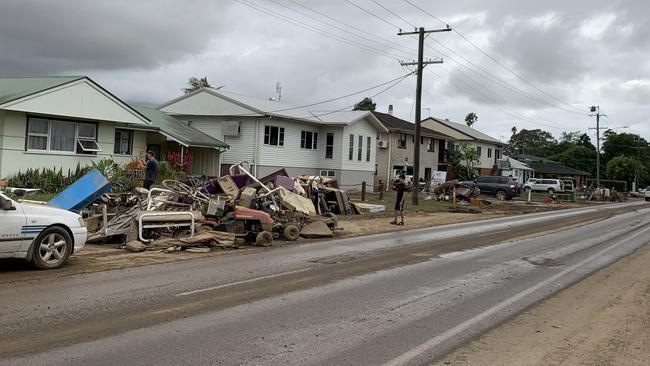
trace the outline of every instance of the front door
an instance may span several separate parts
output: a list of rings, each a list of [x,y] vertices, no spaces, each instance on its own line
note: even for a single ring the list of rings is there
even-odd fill
[[[26,224],[26,220],[22,208],[14,202],[13,207],[17,208],[14,210],[5,210],[4,208],[5,202],[13,202],[6,198],[0,195],[0,253],[17,252],[20,248],[24,241],[23,237],[27,234],[23,234],[23,228]]]

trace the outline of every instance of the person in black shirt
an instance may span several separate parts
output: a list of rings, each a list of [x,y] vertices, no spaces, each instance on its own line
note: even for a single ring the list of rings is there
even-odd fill
[[[404,225],[404,203],[406,198],[407,192],[407,186],[405,180],[405,174],[400,175],[398,180],[395,181],[393,186],[396,191],[395,212],[394,220],[390,223],[397,225]],[[402,221],[400,222],[396,221],[399,215]]]
[[[153,151],[149,151],[146,156],[145,178],[144,181],[144,188],[149,189],[154,183],[156,181],[158,164],[155,158],[155,155]]]

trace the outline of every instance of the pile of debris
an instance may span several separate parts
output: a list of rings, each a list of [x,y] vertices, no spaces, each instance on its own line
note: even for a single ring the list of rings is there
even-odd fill
[[[173,252],[182,250],[195,251],[209,251],[215,248],[234,248],[247,243],[254,243],[259,246],[270,246],[275,239],[294,241],[301,237],[310,238],[331,237],[337,228],[337,215],[349,215],[376,208],[360,207],[350,202],[346,193],[338,188],[336,180],[324,177],[312,176],[289,177],[284,169],[260,179],[250,174],[248,162],[241,162],[231,167],[229,175],[204,181],[193,179],[182,181],[168,180],[163,182],[164,188],[137,188],[134,193],[109,194],[110,183],[100,185],[72,185],[56,199],[67,209],[74,209],[82,213],[89,231],[88,242],[112,243],[123,245],[130,251],[158,250]]]

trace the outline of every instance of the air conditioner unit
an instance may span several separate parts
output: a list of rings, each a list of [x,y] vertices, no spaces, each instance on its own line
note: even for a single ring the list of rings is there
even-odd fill
[[[384,140],[378,140],[377,143],[377,147],[382,149],[386,149],[388,146],[388,141]]]
[[[223,135],[226,136],[239,136],[240,134],[240,122],[238,121],[226,121],[224,125],[223,131]]]

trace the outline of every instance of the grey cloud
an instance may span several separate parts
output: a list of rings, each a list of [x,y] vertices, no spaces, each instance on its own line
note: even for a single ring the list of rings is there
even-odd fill
[[[182,2],[189,6],[179,7],[179,2],[171,0],[155,1],[94,1],[72,0],[42,1],[32,0],[3,0],[0,16],[0,73],[5,76],[74,72],[81,69],[116,70],[127,68],[150,68],[203,52],[209,40],[217,35],[224,16],[231,3],[227,1],[200,1]]]

